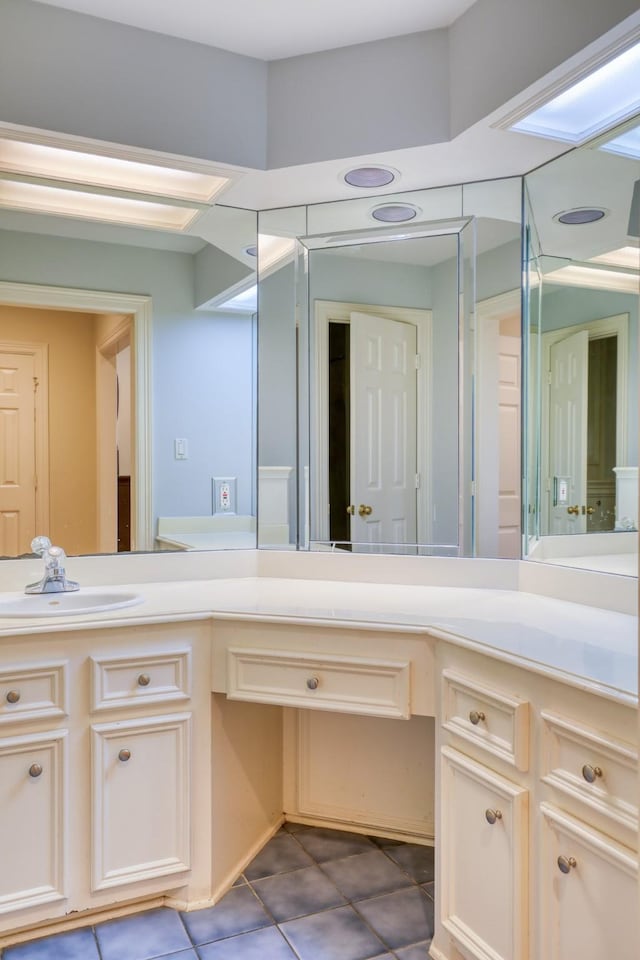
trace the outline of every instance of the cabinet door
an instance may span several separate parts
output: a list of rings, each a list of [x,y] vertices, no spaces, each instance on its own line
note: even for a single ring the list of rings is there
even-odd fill
[[[66,730],[52,733],[0,739],[0,858],[3,868],[0,872],[0,914],[64,899],[65,851],[65,754]]]
[[[528,955],[528,791],[453,749],[445,746],[441,752],[441,850],[440,857],[441,923],[465,953],[479,960],[524,960]]]
[[[92,890],[99,890],[188,870],[190,865],[190,714],[183,714],[92,726]]]
[[[540,896],[542,907],[541,940],[541,956],[548,960],[602,960],[605,956],[621,960],[637,960],[639,945],[639,929],[637,907],[638,864],[636,855],[630,850],[547,803],[541,805],[543,839],[541,851]]]

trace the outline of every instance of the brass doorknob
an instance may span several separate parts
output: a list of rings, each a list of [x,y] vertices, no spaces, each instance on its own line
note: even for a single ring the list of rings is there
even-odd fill
[[[355,507],[352,503],[346,507],[346,513],[352,516],[355,514]]]
[[[567,513],[571,515],[579,515],[580,511],[580,509],[579,505],[574,505],[576,506],[568,506],[567,509]]]
[[[594,512],[594,507],[590,506],[587,506],[586,509],[586,514],[588,515],[592,515]]]
[[[372,514],[373,509],[370,505],[360,504],[358,511],[360,517],[368,516]]]

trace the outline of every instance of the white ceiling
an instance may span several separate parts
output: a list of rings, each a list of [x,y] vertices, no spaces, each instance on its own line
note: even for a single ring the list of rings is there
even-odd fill
[[[265,60],[278,59],[448,26],[473,4],[476,0],[402,0],[394,3],[377,0],[232,0],[137,0],[41,0],[51,5],[144,29],[205,44]]]

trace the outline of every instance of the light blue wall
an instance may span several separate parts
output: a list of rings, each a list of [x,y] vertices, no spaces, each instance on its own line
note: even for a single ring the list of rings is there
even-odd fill
[[[253,386],[252,321],[243,315],[224,316],[194,311],[194,255],[51,237],[18,232],[0,231],[0,280],[152,296],[153,302],[152,358],[153,408],[153,515],[208,515],[212,512],[211,477],[219,475],[238,476],[238,511],[252,513],[254,390]],[[178,436],[189,440],[189,460],[175,461],[173,441]]]

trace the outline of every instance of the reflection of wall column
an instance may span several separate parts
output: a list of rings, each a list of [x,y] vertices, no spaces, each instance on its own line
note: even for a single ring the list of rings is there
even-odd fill
[[[258,546],[264,546],[289,544],[289,484],[292,468],[288,466],[260,466],[258,481]]]

